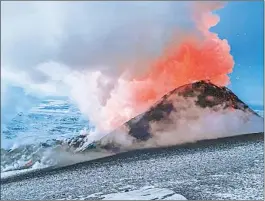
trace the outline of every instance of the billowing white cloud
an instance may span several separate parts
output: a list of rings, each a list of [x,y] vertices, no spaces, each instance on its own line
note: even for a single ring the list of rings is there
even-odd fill
[[[70,97],[78,106],[80,110],[96,124],[112,119],[113,111],[126,119],[135,115],[147,107],[149,103],[138,106],[131,102],[131,95],[129,88],[139,85],[143,86],[149,83],[131,82],[128,78],[143,71],[149,67],[148,63],[159,56],[164,49],[174,39],[174,45],[188,30],[192,34],[199,32],[205,27],[194,27],[194,17],[203,21],[202,26],[211,26],[212,23],[204,22],[202,13],[209,14],[212,10],[220,7],[220,3],[200,3],[197,10],[191,9],[192,2],[173,2],[169,1],[161,2],[138,1],[134,2],[57,2],[49,1],[48,2],[1,2],[1,23],[2,27],[1,50],[2,81],[9,85],[22,88],[26,94],[34,96],[43,96],[50,95]],[[121,122],[124,120],[113,117],[114,121]],[[14,100],[13,104],[21,104],[20,100]],[[8,96],[9,92],[1,95]]]
[[[91,95],[85,96],[86,100],[80,100],[76,102],[88,102],[87,98],[93,96],[90,94],[100,86],[101,102],[109,96],[110,91],[114,86],[118,76],[126,70],[136,73],[144,67],[137,62],[144,62],[158,55],[176,30],[180,27],[189,29],[192,25],[188,10],[190,3],[182,2],[69,2],[24,2],[15,1],[11,2],[1,2],[1,79],[3,84],[2,91],[3,101],[11,94],[10,86],[20,87],[28,94],[35,96],[46,95],[73,95],[72,91]],[[106,75],[92,85],[91,81],[96,73],[108,75],[108,82],[103,80],[107,80]],[[82,80],[81,83],[69,83],[69,76],[75,77],[75,82]],[[14,100],[13,104],[21,104],[18,100]],[[77,90],[74,85],[79,86]],[[78,79],[77,75],[82,77]],[[7,89],[10,93],[6,93]]]
[[[72,69],[77,70],[99,68],[99,66],[105,66],[113,72],[117,73],[117,70],[112,69],[123,62],[131,61],[149,56],[157,55],[165,43],[168,39],[174,28],[181,24],[186,24],[189,19],[184,11],[187,3],[161,2],[2,2],[1,11],[2,39],[2,67],[7,69],[17,74],[23,73],[27,73],[33,83],[46,82],[49,77],[41,72],[36,67],[41,64],[53,61],[67,66]]]

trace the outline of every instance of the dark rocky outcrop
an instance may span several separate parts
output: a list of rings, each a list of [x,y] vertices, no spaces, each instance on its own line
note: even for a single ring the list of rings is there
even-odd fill
[[[194,83],[185,85],[181,87],[175,89],[164,96],[163,96],[159,102],[153,106],[146,112],[132,119],[125,124],[129,131],[130,135],[140,140],[146,140],[151,137],[151,133],[149,132],[150,122],[159,121],[167,118],[169,114],[173,111],[178,112],[174,106],[174,96],[182,97],[187,99],[192,98],[196,98],[195,103],[198,107],[203,108],[207,107],[212,108],[216,110],[225,109],[234,109],[241,110],[247,112],[253,113],[255,115],[259,115],[252,110],[243,102],[230,90],[226,87],[219,87],[207,81],[200,81]]]

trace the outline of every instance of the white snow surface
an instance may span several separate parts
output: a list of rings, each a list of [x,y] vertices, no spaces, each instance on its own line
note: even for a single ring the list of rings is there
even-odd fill
[[[101,199],[106,200],[187,200],[184,196],[180,195],[169,189],[165,188],[159,188],[152,186],[145,186],[137,190],[118,192],[107,194],[97,193],[90,195],[91,196],[80,198],[82,199],[91,198],[96,196],[100,196]]]

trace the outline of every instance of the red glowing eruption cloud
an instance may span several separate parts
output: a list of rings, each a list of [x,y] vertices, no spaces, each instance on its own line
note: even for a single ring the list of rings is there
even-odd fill
[[[149,107],[167,93],[172,90],[185,84],[191,83],[200,80],[208,80],[217,85],[224,86],[229,83],[229,79],[228,74],[232,72],[234,64],[233,58],[230,54],[230,48],[228,42],[219,38],[217,34],[211,32],[208,30],[219,22],[219,17],[213,14],[212,11],[218,9],[224,5],[222,3],[210,2],[199,2],[201,3],[196,3],[193,12],[197,31],[197,35],[195,34],[184,37],[177,45],[171,44],[169,48],[163,53],[161,57],[150,65],[150,66],[142,75],[135,78],[128,84],[127,89],[131,94],[131,98],[124,106],[118,103],[118,98],[114,96],[109,101],[105,108],[108,112],[109,118],[108,123],[111,127],[115,127],[133,117]],[[130,114],[126,113],[126,105],[130,105],[129,107],[131,111]],[[198,30],[200,35],[198,36]]]
[[[207,9],[216,9],[219,4],[215,4],[204,6],[202,1],[200,4],[196,5],[197,12],[195,12],[196,22],[197,27],[202,34],[202,38],[191,36],[187,37],[176,47],[172,47],[153,64],[141,78],[135,78],[139,81],[148,81],[149,85],[135,88],[132,89],[135,96],[135,101],[139,104],[147,101],[154,102],[168,92],[180,86],[199,80],[208,80],[215,84],[224,86],[229,83],[229,79],[228,74],[232,72],[234,64],[233,58],[230,54],[230,48],[228,42],[225,40],[221,40],[216,34],[209,31],[210,28],[216,25],[219,21],[218,16],[214,15],[209,10],[207,13]]]

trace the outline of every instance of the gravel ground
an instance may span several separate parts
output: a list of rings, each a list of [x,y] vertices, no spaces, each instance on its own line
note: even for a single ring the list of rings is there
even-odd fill
[[[66,167],[54,170],[49,170],[22,175],[2,180],[1,189],[1,199],[5,200],[10,199],[97,199],[101,199],[107,194],[125,192],[140,189],[146,186],[151,186],[154,188],[165,188],[182,195],[187,199],[204,200],[238,199],[249,200],[264,200],[264,134],[261,133],[207,141],[169,148],[142,150],[122,154]]]

